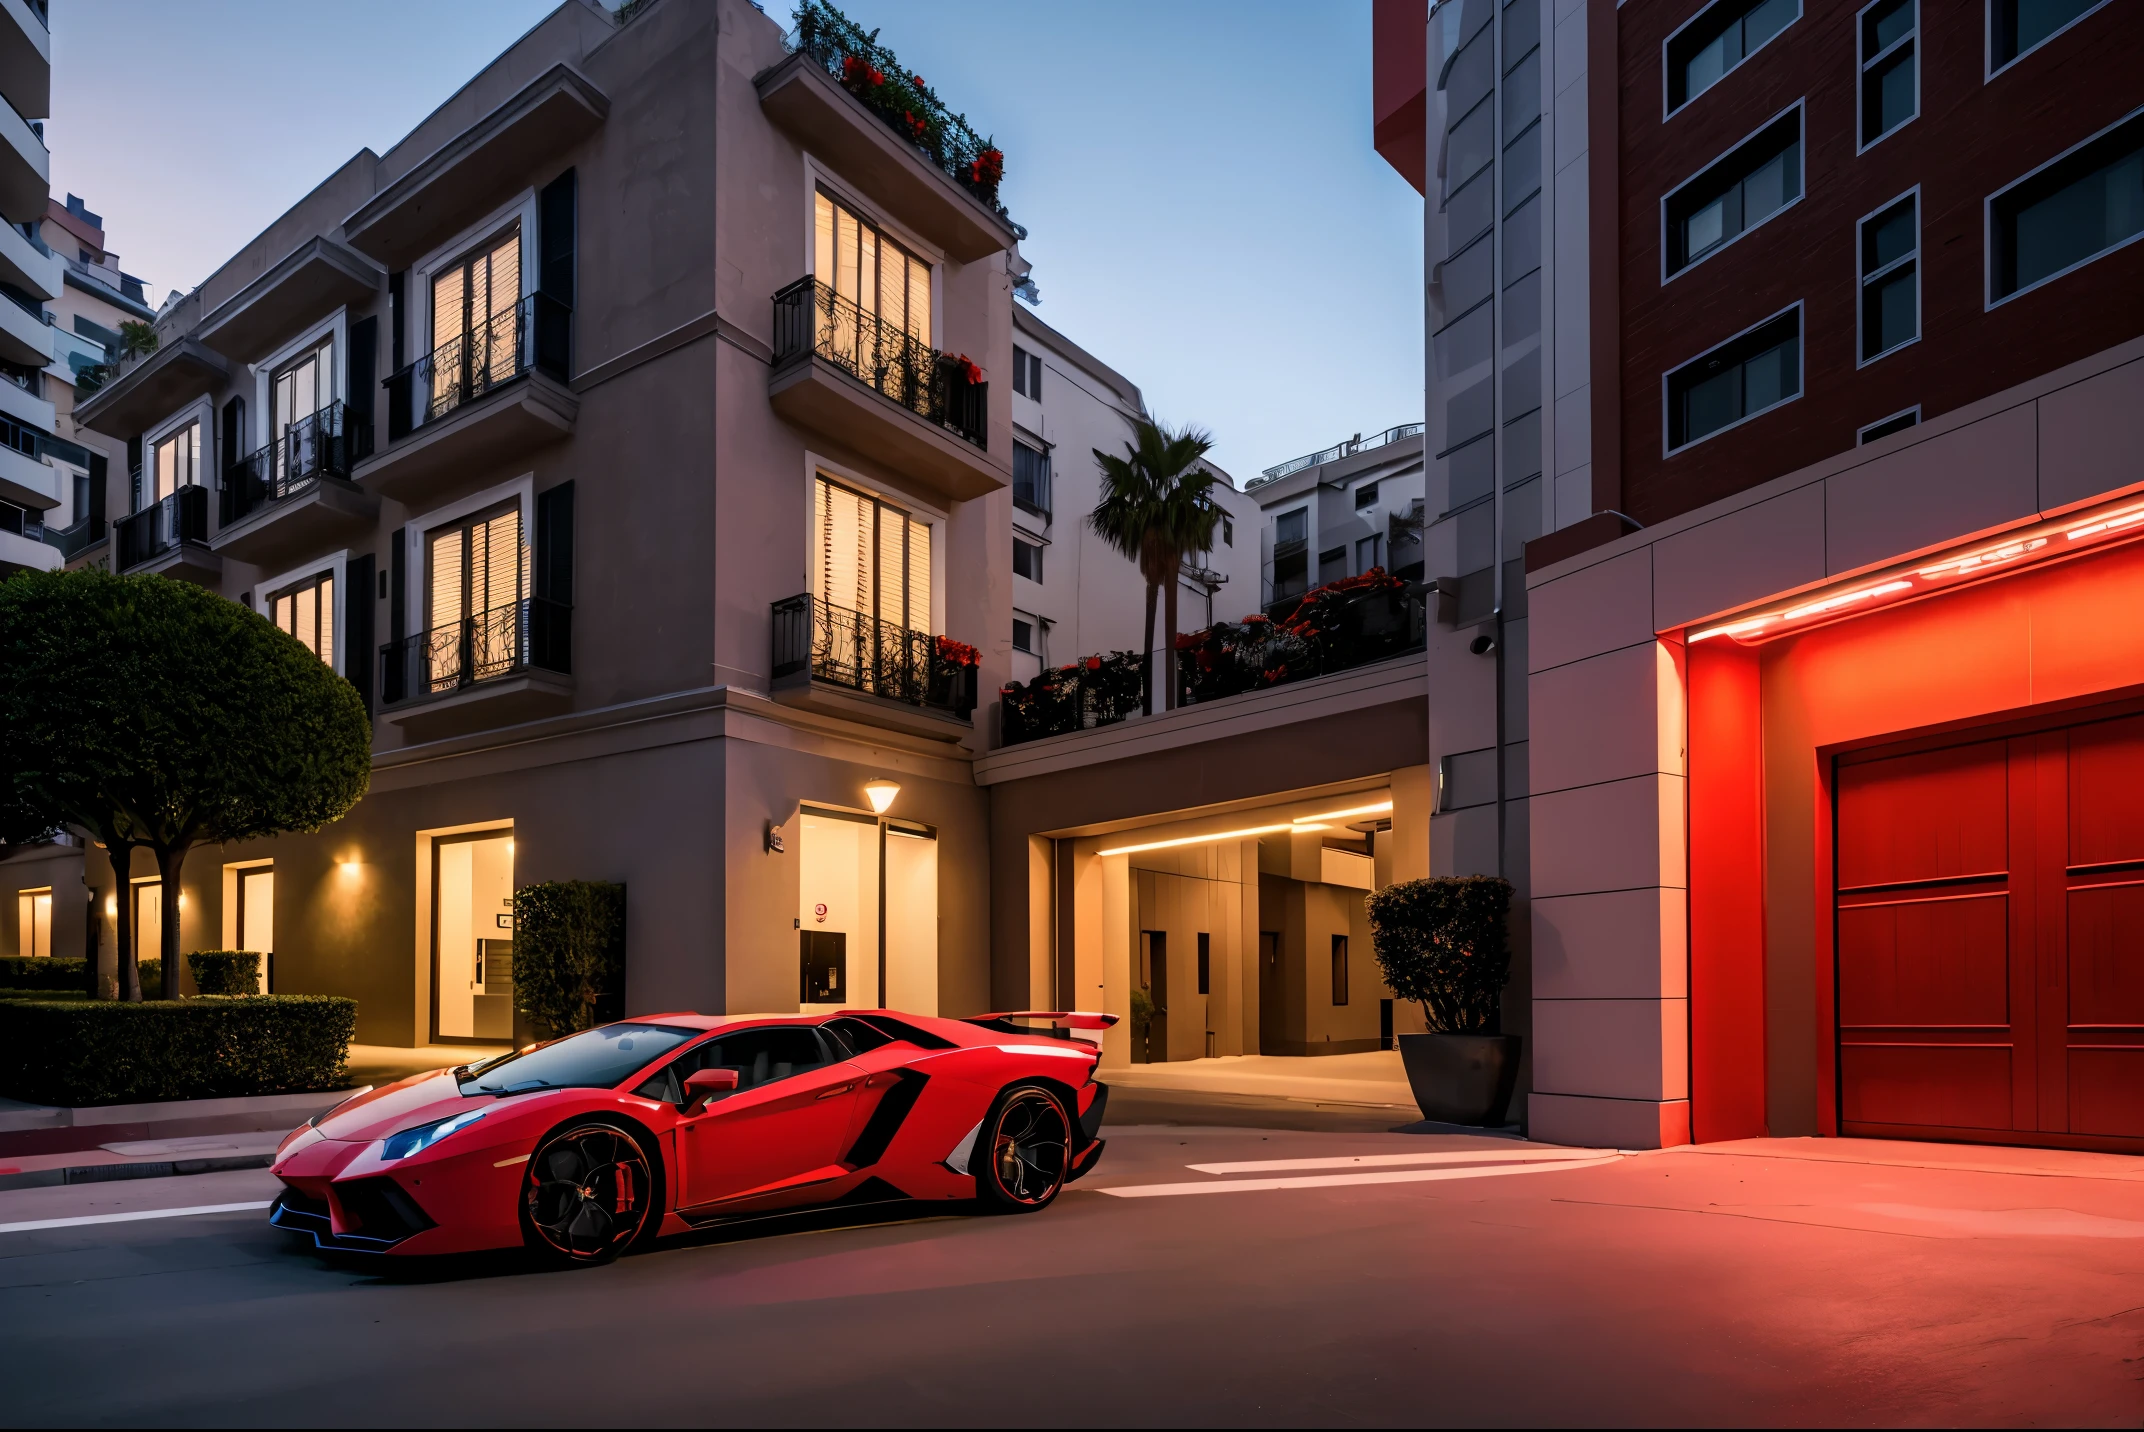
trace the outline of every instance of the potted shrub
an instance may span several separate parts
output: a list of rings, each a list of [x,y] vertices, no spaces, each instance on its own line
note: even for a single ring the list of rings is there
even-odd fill
[[[1420,1004],[1430,1033],[1399,1035],[1400,1052],[1412,1091],[1425,1119],[1478,1126],[1504,1125],[1518,1074],[1521,1039],[1498,1032],[1501,993],[1509,978],[1508,913],[1513,886],[1499,877],[1432,877],[1395,883],[1367,897],[1375,957],[1394,996]]]

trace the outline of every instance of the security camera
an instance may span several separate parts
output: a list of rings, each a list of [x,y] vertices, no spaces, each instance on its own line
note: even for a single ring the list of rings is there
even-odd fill
[[[1480,656],[1492,653],[1496,648],[1497,643],[1493,636],[1484,634],[1476,636],[1470,643],[1469,647],[1470,653]]]

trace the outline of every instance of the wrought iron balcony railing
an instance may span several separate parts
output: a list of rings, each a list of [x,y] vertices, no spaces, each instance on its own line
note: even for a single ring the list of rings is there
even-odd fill
[[[220,523],[225,527],[242,520],[264,507],[303,494],[324,477],[348,479],[355,464],[371,454],[373,439],[371,423],[353,419],[343,402],[336,402],[298,422],[288,425],[280,438],[227,467],[220,497]]]
[[[969,648],[803,594],[773,604],[773,675],[777,679],[808,671],[813,679],[919,707],[941,710],[965,719],[973,712],[977,698],[977,670]]]
[[[389,441],[397,441],[425,423],[437,422],[465,404],[534,371],[566,382],[570,368],[572,309],[549,295],[534,292],[469,333],[452,338],[383,381],[388,393]]]
[[[116,524],[118,569],[124,571],[143,564],[176,550],[183,543],[206,543],[207,537],[208,488],[196,484],[180,487],[176,492],[137,512],[120,519]]]
[[[525,598],[382,645],[382,704],[391,706],[444,696],[473,685],[536,670],[571,673],[571,606],[541,598]]]
[[[987,448],[987,382],[970,382],[968,362],[945,355],[812,278],[806,276],[774,295],[775,364],[778,368],[809,353],[842,369],[887,399],[980,448]]]

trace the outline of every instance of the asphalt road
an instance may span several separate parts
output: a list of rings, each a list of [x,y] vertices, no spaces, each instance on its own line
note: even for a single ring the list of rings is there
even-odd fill
[[[817,1218],[667,1245],[602,1269],[535,1273],[513,1256],[389,1273],[306,1254],[251,1210],[11,1231],[20,1222],[266,1200],[273,1180],[255,1172],[0,1194],[0,1422],[9,1425],[753,1425],[1982,1423],[2138,1425],[2144,1401],[2144,1184],[1688,1152],[1518,1165],[1539,1150],[1491,1137],[1387,1132],[1383,1112],[1252,1101],[1125,1099],[1102,1168],[1039,1216]]]

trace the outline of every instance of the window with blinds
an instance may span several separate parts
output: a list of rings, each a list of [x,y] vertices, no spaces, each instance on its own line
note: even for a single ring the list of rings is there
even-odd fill
[[[275,625],[290,634],[332,668],[335,662],[334,641],[334,611],[335,589],[333,573],[321,574],[270,596],[267,613]]]
[[[876,229],[870,222],[820,191],[815,198],[814,276],[868,316],[878,319],[886,329],[909,335],[925,346],[931,345],[931,266]]]
[[[200,480],[201,446],[200,423],[193,422],[154,443],[152,456],[154,488],[149,500],[154,502],[173,495],[180,487],[198,484]]]
[[[447,690],[464,680],[480,680],[519,664],[530,570],[529,552],[518,502],[513,502],[429,534],[427,540],[428,670],[432,691]]]
[[[812,595],[828,605],[874,616],[883,622],[924,633],[931,627],[932,534],[930,525],[881,500],[821,477],[816,484]]]
[[[293,461],[301,469],[309,465],[311,440],[306,434],[294,442],[287,439],[290,428],[302,424],[332,403],[332,339],[286,364],[276,372],[271,384],[270,430],[274,476],[282,480]]]
[[[479,389],[514,376],[519,337],[515,314],[522,296],[521,239],[518,224],[464,260],[432,276],[432,351],[431,400],[435,409],[453,404],[465,384]]]

